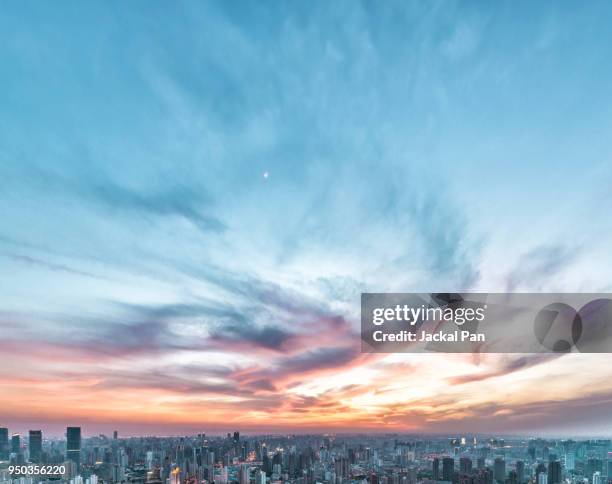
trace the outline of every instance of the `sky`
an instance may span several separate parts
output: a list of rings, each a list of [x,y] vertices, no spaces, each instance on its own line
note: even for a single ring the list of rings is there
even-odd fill
[[[61,435],[67,425],[82,425],[85,436],[117,429],[122,435],[242,432],[515,432],[584,434],[612,434],[612,355],[362,355],[358,341],[360,292],[612,292],[612,216],[612,68],[612,5],[608,2],[296,2],[13,2],[3,3],[0,21],[0,424],[16,432],[39,427],[47,434]]]

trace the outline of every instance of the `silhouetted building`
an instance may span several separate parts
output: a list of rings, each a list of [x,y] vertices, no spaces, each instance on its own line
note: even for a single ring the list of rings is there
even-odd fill
[[[67,427],[67,451],[66,455],[67,459],[75,463],[78,469],[80,465],[81,449],[81,427]]]
[[[506,475],[505,460],[501,458],[496,458],[494,462],[494,479],[499,482],[504,483],[505,481]]]
[[[518,484],[517,474],[516,470],[511,470],[508,477],[508,484]]]
[[[472,461],[471,459],[466,457],[462,457],[461,459],[460,457],[460,472],[463,474],[467,474],[471,473],[472,469]]]
[[[29,451],[30,461],[33,463],[40,463],[42,455],[42,430],[29,430]]]
[[[15,454],[19,454],[20,452],[20,448],[21,444],[20,439],[20,435],[18,434],[14,434],[11,439],[11,452]]]
[[[9,456],[9,447],[8,428],[0,428],[0,460],[8,460]]]
[[[525,465],[524,461],[517,461],[516,464],[517,483],[521,484],[525,483]]]
[[[434,458],[432,464],[432,479],[436,481],[440,480],[440,463],[438,458]]]
[[[447,481],[452,481],[454,472],[454,459],[450,457],[444,457],[442,463],[442,480]]]
[[[547,484],[561,484],[561,465],[559,461],[553,461],[548,464]]]

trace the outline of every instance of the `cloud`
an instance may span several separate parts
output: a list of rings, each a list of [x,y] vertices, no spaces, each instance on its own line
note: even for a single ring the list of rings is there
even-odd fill
[[[475,373],[466,375],[454,376],[448,379],[449,383],[453,385],[460,385],[469,383],[480,382],[490,379],[495,379],[501,377],[542,364],[547,363],[563,356],[563,354],[557,353],[548,355],[537,355],[523,356],[511,358],[502,358],[496,369],[479,373]]]
[[[48,261],[26,255],[11,253],[5,253],[1,255],[15,261],[23,263],[32,266],[41,267],[54,272],[62,272],[75,275],[97,279],[107,279],[106,277],[89,272],[73,268],[66,265]]]
[[[205,194],[205,190],[186,185],[179,185],[157,191],[151,188],[140,190],[131,189],[109,181],[104,183],[96,182],[82,192],[85,197],[89,197],[112,209],[132,211],[138,213],[147,214],[155,216],[169,216],[182,217],[204,232],[222,232],[227,228],[217,217],[203,213],[203,208],[210,204],[210,200]]]
[[[539,246],[522,255],[515,267],[507,276],[506,292],[513,292],[522,287],[527,287],[533,290],[539,289],[544,286],[549,285],[552,278],[565,270],[575,260],[578,255],[578,248],[559,245],[552,245],[548,244]]]

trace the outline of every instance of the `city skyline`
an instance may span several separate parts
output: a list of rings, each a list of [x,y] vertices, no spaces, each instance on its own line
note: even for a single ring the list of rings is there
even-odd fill
[[[605,484],[612,475],[612,439],[587,440],[496,437],[483,439],[475,436],[328,435],[245,436],[236,430],[221,437],[212,437],[202,433],[193,436],[160,438],[152,436],[136,438],[119,438],[115,431],[112,438],[103,435],[82,439],[80,427],[67,427],[65,442],[41,439],[38,430],[30,434],[30,443],[20,445],[18,436],[13,436],[9,453],[5,429],[0,428],[0,483],[33,484],[50,480],[80,484],[132,482],[154,484],[173,484],[201,482],[220,484],[262,484],[284,482],[299,484],[359,482],[363,484],[410,484],[439,482],[457,484]]]
[[[253,2],[7,3],[0,9],[0,299],[0,426],[57,432],[70,423],[94,433],[161,434],[241,430],[247,433],[374,432],[462,432],[612,435],[612,356],[605,354],[365,354],[360,351],[359,302],[361,292],[611,292],[612,242],[612,90],[612,2],[594,1],[583,7],[557,3],[421,2]]]

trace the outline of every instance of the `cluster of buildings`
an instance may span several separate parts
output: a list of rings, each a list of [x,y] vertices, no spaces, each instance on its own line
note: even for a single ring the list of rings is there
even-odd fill
[[[610,440],[594,440],[495,438],[474,436],[450,437],[389,434],[385,435],[268,435],[245,437],[236,432],[225,436],[145,437],[119,438],[116,430],[112,437],[102,435],[81,439],[81,427],[68,427],[64,438],[45,438],[40,430],[31,430],[27,436],[9,435],[8,429],[0,427],[0,484],[96,484],[115,483],[168,484],[492,484],[612,484],[612,445]]]

